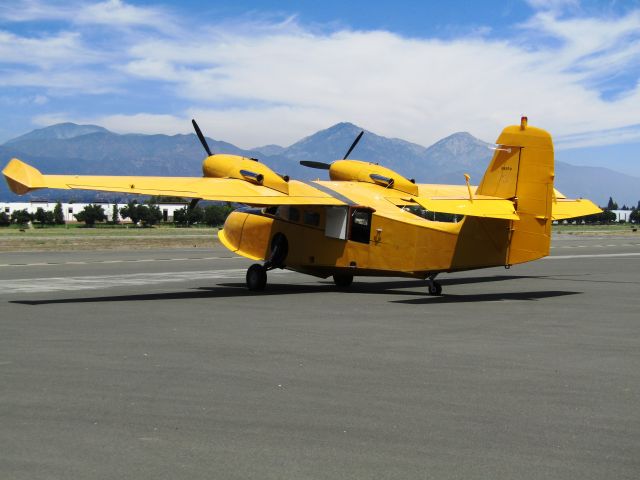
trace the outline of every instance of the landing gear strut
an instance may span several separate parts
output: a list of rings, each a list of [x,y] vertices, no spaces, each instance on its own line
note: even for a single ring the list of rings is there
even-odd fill
[[[271,252],[269,258],[266,259],[264,265],[256,264],[251,265],[247,271],[246,276],[246,280],[247,288],[251,291],[261,291],[265,289],[267,281],[267,271],[277,268],[284,268],[284,264],[288,251],[288,243],[286,237],[281,233],[277,233],[273,238],[271,244]]]
[[[435,279],[437,275],[437,274],[438,273],[430,275],[427,279],[428,283],[428,291],[430,295],[435,296],[440,296],[442,293],[442,287],[440,283],[435,281]]]

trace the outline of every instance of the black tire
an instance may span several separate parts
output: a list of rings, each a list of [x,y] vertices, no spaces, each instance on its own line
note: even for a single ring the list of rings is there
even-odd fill
[[[434,281],[429,287],[428,290],[430,295],[439,296],[442,294],[442,287],[440,283]]]
[[[246,275],[246,280],[247,288],[251,291],[262,291],[266,286],[267,280],[267,276],[266,269],[262,265],[258,264],[253,264],[248,268]]]
[[[346,288],[348,287],[352,284],[353,280],[353,275],[347,274],[334,274],[333,276],[333,280],[335,284],[338,288]]]

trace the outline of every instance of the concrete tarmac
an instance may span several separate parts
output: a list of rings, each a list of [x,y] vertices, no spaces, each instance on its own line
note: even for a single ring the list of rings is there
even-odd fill
[[[616,237],[559,236],[549,258],[507,270],[498,268],[441,276],[444,296],[429,297],[424,282],[404,279],[358,279],[349,291],[337,291],[330,282],[289,272],[271,272],[266,292],[250,295],[243,283],[248,262],[219,247],[213,249],[0,254],[0,479],[249,479],[353,479],[357,478],[564,479],[639,478],[640,469],[640,236]]]

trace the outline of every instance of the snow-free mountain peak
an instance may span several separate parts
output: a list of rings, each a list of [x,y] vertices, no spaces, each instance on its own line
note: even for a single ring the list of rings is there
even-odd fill
[[[40,140],[51,140],[68,139],[94,133],[111,133],[106,128],[95,125],[80,125],[68,122],[66,123],[61,123],[34,130],[28,133],[7,141],[5,145],[17,144],[25,141]]]

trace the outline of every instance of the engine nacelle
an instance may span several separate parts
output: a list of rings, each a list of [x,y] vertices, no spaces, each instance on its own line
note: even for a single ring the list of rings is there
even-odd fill
[[[240,156],[225,154],[216,154],[206,158],[203,162],[203,174],[205,177],[224,178],[232,178],[244,180],[257,185],[261,185],[278,191],[282,193],[288,194],[288,177],[284,177],[271,170],[269,167],[255,160]]]
[[[373,163],[355,160],[339,160],[332,163],[329,170],[330,180],[339,181],[354,181],[372,183],[404,192],[413,195],[418,195],[418,188],[415,183],[392,170]]]

